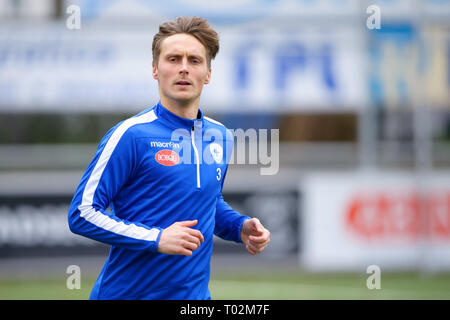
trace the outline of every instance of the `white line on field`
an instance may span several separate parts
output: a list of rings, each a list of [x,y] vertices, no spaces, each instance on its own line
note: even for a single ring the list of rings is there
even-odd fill
[[[326,289],[333,289],[340,290],[344,289],[357,290],[368,290],[364,287],[349,287],[345,286],[327,285],[302,284],[292,283],[279,282],[259,281],[255,281],[250,284],[254,287],[258,286],[260,287],[271,286],[284,287],[293,288],[300,289],[298,288],[305,289],[321,289],[319,288]],[[217,285],[243,286],[242,285],[249,282],[244,281],[228,280],[211,280],[212,286]]]
[[[314,290],[321,289],[329,291],[330,290],[339,290],[340,293],[343,290],[356,291],[360,292],[364,291],[364,292],[368,291],[377,292],[381,291],[389,293],[401,293],[408,292],[412,293],[412,288],[393,288],[383,289],[383,287],[379,290],[370,290],[364,286],[360,287],[352,287],[341,285],[330,285],[308,284],[289,283],[281,282],[260,281],[256,281],[251,283],[251,285],[254,289],[258,288],[267,287],[275,287],[273,286],[289,289]],[[212,280],[211,283],[212,287],[217,286],[228,286],[239,287],[248,282],[244,281],[230,280]],[[433,293],[445,293],[449,294],[450,299],[450,293],[448,289],[432,289]]]

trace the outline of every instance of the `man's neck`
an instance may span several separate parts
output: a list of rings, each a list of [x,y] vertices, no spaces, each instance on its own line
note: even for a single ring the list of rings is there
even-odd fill
[[[161,97],[161,104],[167,109],[171,112],[182,118],[189,119],[196,119],[198,114],[198,101],[182,103]]]

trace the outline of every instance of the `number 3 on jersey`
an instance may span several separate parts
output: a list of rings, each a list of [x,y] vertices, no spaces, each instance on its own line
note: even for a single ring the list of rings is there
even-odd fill
[[[216,172],[217,170],[217,176],[216,177],[219,182],[221,178],[221,168],[217,168]]]

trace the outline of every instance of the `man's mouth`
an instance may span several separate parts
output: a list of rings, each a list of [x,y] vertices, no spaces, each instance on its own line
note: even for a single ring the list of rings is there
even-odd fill
[[[184,80],[179,80],[181,81],[177,81],[175,84],[181,86],[188,86],[192,84],[188,81]]]

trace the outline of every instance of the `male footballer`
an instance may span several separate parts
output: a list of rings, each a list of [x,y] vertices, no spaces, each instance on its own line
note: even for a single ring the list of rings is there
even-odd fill
[[[116,125],[103,138],[92,161],[82,177],[71,204],[68,216],[70,230],[75,233],[111,245],[111,249],[106,262],[91,292],[90,299],[212,299],[208,287],[210,275],[210,261],[213,248],[213,234],[228,240],[244,243],[249,254],[259,254],[270,242],[270,233],[257,219],[242,215],[232,209],[223,199],[222,190],[234,141],[231,133],[220,123],[205,116],[199,105],[201,93],[204,85],[209,83],[211,75],[211,60],[215,58],[219,48],[218,36],[205,19],[194,17],[180,17],[175,20],[161,24],[152,44],[153,64],[152,74],[158,83],[160,100],[156,105]]]

